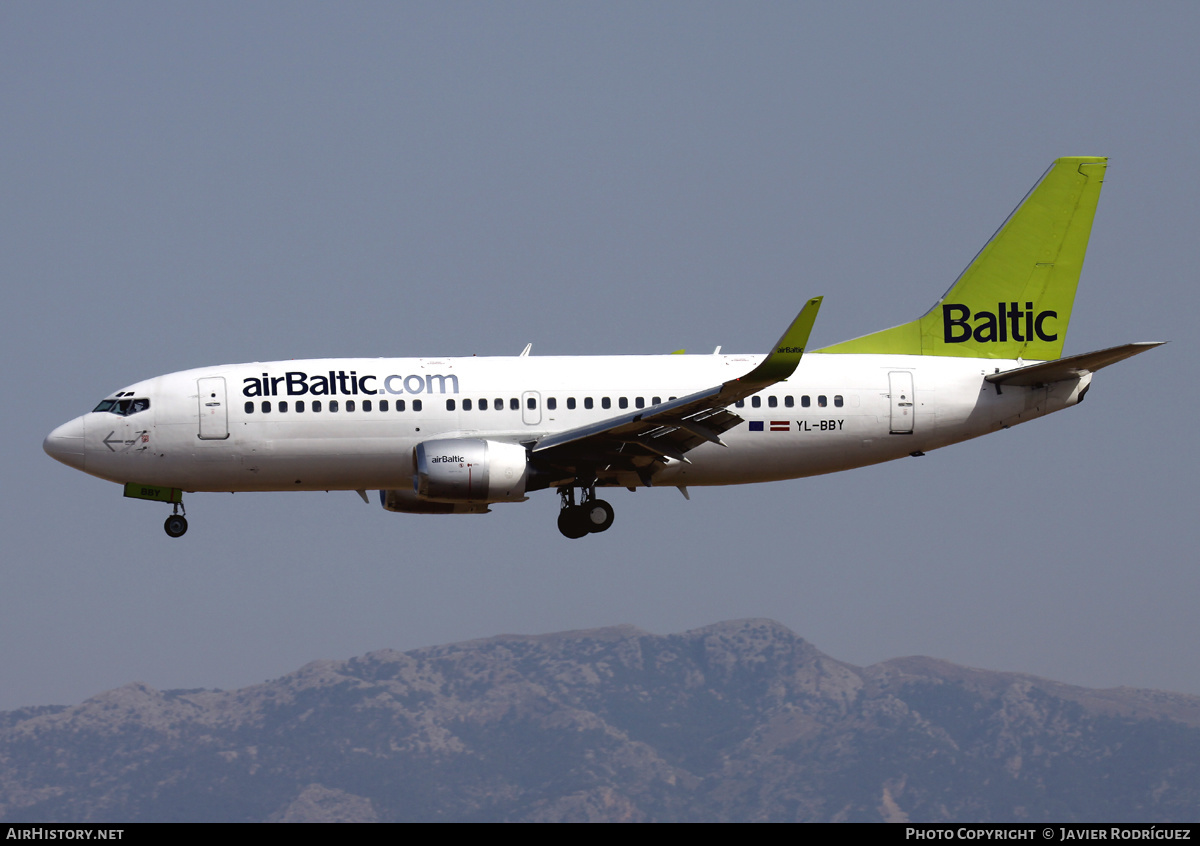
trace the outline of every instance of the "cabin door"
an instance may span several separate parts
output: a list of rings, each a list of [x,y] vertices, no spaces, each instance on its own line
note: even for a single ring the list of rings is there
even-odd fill
[[[229,437],[225,379],[221,376],[197,379],[199,412],[199,438],[205,440],[223,440]]]
[[[915,410],[913,384],[913,374],[909,371],[895,371],[889,373],[890,403],[890,434],[912,434],[914,430],[914,414]]]

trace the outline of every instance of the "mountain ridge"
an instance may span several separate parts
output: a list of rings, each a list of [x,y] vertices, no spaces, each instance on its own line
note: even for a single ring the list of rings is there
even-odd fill
[[[6,821],[273,820],[622,820],[1159,821],[1195,819],[1200,803],[1200,697],[1130,688],[1093,690],[1018,673],[999,673],[916,655],[859,667],[832,658],[775,620],[726,621],[671,635],[655,635],[629,625],[537,635],[505,635],[402,652],[385,648],[350,659],[313,661],[277,679],[231,691],[166,690],[132,682],[68,707],[44,706],[0,714],[0,818]]]

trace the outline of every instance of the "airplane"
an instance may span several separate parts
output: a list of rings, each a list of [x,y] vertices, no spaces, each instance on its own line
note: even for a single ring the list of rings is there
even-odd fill
[[[384,510],[420,514],[478,514],[544,489],[560,495],[559,531],[572,540],[606,531],[614,523],[614,507],[597,496],[597,488],[675,487],[689,499],[689,487],[757,483],[825,474],[924,453],[1024,422],[1081,403],[1097,370],[1160,345],[1156,342],[1134,343],[1062,358],[1062,350],[1107,162],[1102,156],[1057,158],[932,309],[912,322],[812,351],[806,347],[822,298],[810,299],[767,355],[662,355],[559,357],[516,356],[482,357],[321,359],[204,367],[143,380],[112,393],[91,411],[51,431],[43,449],[61,463],[124,486],[124,496],[172,504],[164,528],[172,538],[187,532],[182,492],[355,490],[369,504],[367,490],[377,490]]]

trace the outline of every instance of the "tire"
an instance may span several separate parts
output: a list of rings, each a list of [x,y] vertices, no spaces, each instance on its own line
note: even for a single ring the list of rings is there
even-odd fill
[[[589,528],[585,522],[583,512],[579,506],[570,506],[561,510],[557,521],[560,532],[566,537],[572,539],[580,539],[589,533]]]
[[[176,538],[180,537],[187,532],[188,524],[186,518],[180,515],[172,515],[167,518],[164,524],[164,528],[169,537]]]
[[[584,515],[583,521],[590,533],[599,533],[607,530],[613,523],[615,515],[614,510],[608,502],[596,499],[581,506]]]

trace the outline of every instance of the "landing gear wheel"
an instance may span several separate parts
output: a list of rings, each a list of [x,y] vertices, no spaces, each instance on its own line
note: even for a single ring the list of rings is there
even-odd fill
[[[164,528],[169,537],[176,538],[180,537],[187,532],[188,524],[186,518],[181,515],[173,514],[165,520]]]
[[[565,537],[572,539],[580,539],[589,533],[589,528],[584,519],[584,515],[580,506],[569,506],[562,509],[559,514],[557,524],[560,531]]]
[[[587,502],[579,507],[583,515],[583,522],[589,532],[594,533],[605,532],[614,522],[614,509],[607,501],[595,499]]]

